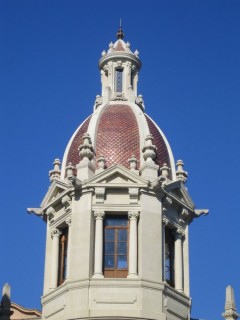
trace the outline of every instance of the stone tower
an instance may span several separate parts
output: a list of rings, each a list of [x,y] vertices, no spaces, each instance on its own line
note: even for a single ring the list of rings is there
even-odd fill
[[[180,159],[175,166],[172,152],[166,137],[156,124],[145,112],[143,97],[137,93],[138,76],[141,66],[138,50],[131,52],[130,43],[124,41],[123,31],[119,27],[116,43],[110,43],[108,51],[103,51],[99,64],[102,86],[102,93],[96,97],[93,113],[79,126],[72,136],[66,148],[61,166],[60,160],[54,160],[54,169],[49,172],[51,184],[39,208],[31,208],[27,210],[43,217],[46,224],[46,244],[44,290],[42,300],[42,318],[50,320],[79,319],[121,319],[189,319],[191,303],[189,289],[189,248],[188,227],[194,218],[207,213],[207,210],[197,210],[185,186],[187,174]]]

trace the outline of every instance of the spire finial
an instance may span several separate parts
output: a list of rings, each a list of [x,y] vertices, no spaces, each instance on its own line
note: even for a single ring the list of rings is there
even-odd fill
[[[116,35],[117,39],[123,39],[124,38],[124,34],[122,28],[122,20],[120,17],[120,25],[118,31]]]

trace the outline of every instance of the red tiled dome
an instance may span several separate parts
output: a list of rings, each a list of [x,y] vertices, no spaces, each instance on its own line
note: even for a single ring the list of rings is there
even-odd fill
[[[99,117],[95,135],[95,147],[94,145],[96,159],[103,155],[106,160],[106,166],[108,167],[114,164],[120,164],[128,168],[129,167],[128,160],[133,154],[138,162],[138,169],[140,165],[140,157],[142,146],[140,144],[140,140],[139,125],[132,107],[126,104],[106,105]],[[165,162],[170,167],[171,167],[169,151],[162,135],[155,123],[145,114],[146,119],[149,131],[153,137],[153,144],[155,144],[157,148],[157,155],[155,162],[161,167]],[[89,116],[83,123],[75,133],[69,146],[65,158],[66,159],[65,164],[66,165],[70,162],[74,165],[79,164],[80,158],[78,148],[81,143],[82,145],[82,137],[85,132],[89,131],[89,124],[92,116]]]
[[[130,106],[126,105],[108,105],[105,109],[103,113],[100,118],[97,130],[96,145],[96,154],[97,158],[100,156],[104,156],[106,160],[106,165],[109,166],[113,164],[120,164],[128,168],[128,159],[133,155],[137,158],[138,164],[140,160],[140,152],[139,148],[140,144],[139,137],[139,132],[137,120]]]

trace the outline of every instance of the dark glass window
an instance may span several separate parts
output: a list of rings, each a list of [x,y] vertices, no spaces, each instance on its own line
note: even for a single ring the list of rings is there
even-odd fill
[[[64,228],[60,236],[59,243],[59,257],[58,276],[58,285],[62,284],[66,278],[67,268],[67,259],[68,241],[68,228]]]
[[[105,220],[104,233],[104,277],[112,277],[121,278],[127,276],[128,260],[128,221],[127,216],[119,216],[107,216]]]
[[[165,280],[172,286],[174,286],[174,237],[171,229],[166,228],[165,231]]]
[[[116,92],[122,92],[123,82],[123,69],[119,69],[121,68],[117,69],[116,70],[116,83],[115,88]]]
[[[135,73],[131,72],[130,84],[133,89],[134,86],[134,74]]]

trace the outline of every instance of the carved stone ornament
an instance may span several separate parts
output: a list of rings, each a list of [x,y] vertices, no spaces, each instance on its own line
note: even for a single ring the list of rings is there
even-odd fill
[[[129,188],[130,204],[137,204],[138,202],[138,197],[139,189],[137,188]]]
[[[134,170],[135,171],[137,167],[137,160],[135,156],[133,155],[132,154],[131,158],[128,159],[128,163],[129,163],[130,170]]]
[[[73,171],[75,167],[73,166],[71,162],[69,162],[66,168],[66,174],[67,178],[69,178],[73,176],[74,175],[74,171]]]
[[[70,207],[71,203],[71,197],[69,195],[65,195],[62,199],[62,203],[64,206],[67,212],[70,208],[68,207]]]
[[[105,191],[105,187],[96,187],[95,189],[96,199],[96,203],[104,203]]]
[[[52,206],[50,207],[46,210],[46,214],[48,217],[50,221],[54,216],[56,212],[54,208]]]
[[[177,168],[176,175],[178,180],[180,180],[184,183],[186,182],[188,177],[188,174],[185,170],[184,172],[183,166],[184,168],[184,164],[182,160],[178,160],[176,164]]]
[[[169,219],[164,216],[163,215],[162,222],[164,226],[167,226],[169,223]]]
[[[81,180],[79,179],[75,176],[72,176],[68,178],[69,182],[71,183],[74,188],[79,189],[81,188],[82,184]]]
[[[72,223],[72,219],[73,218],[69,217],[67,219],[66,217],[66,221],[65,219],[66,224],[70,227]]]
[[[62,232],[58,229],[55,229],[51,230],[51,236],[54,237],[59,237],[60,236]]]
[[[106,160],[104,156],[100,156],[97,160],[97,162],[98,168],[104,170],[106,167]]]
[[[151,186],[156,189],[163,189],[167,181],[167,179],[165,177],[161,176],[158,177],[158,178],[151,182]]]
[[[90,136],[88,133],[85,133],[83,136],[83,144],[81,144],[78,148],[80,157],[90,159],[88,160],[92,160],[94,154],[94,150],[92,144]]]
[[[176,237],[180,237],[180,238],[184,237],[185,233],[184,229],[180,227],[178,227],[175,232]]]
[[[58,179],[60,178],[61,170],[60,168],[61,162],[59,159],[55,159],[53,163],[54,167],[52,171],[51,169],[49,172],[49,176],[50,180],[51,181],[56,178]]]
[[[190,215],[189,214],[188,210],[184,208],[183,207],[180,211],[179,217],[179,221],[183,223],[185,223],[188,219]]]
[[[170,169],[165,162],[162,167],[160,169],[161,175],[164,177],[168,178]]]
[[[102,210],[97,210],[93,212],[93,214],[96,220],[99,219],[103,219],[105,215],[105,212]]]
[[[195,217],[200,217],[202,215],[206,215],[210,212],[209,211],[208,209],[195,209],[194,211]]]
[[[142,95],[138,95],[135,101],[135,102],[143,111],[145,108],[143,97]]]
[[[130,220],[133,219],[135,220],[138,219],[139,215],[139,212],[137,211],[132,211],[128,212],[128,217]]]
[[[152,144],[153,140],[153,138],[151,134],[148,134],[145,139],[145,144],[143,148],[142,149],[144,160],[147,162],[153,163],[153,161],[156,157],[156,153],[157,149],[155,145]]]
[[[95,107],[97,107],[103,103],[103,99],[100,95],[96,95],[95,103]]]
[[[163,205],[166,209],[167,208],[171,207],[172,203],[173,202],[171,198],[166,196],[164,200],[163,201]]]
[[[234,292],[232,287],[231,286],[227,286],[226,291],[226,297],[225,308],[225,312],[221,315],[227,320],[233,320],[238,319],[239,315],[236,310],[236,308],[234,296]]]

